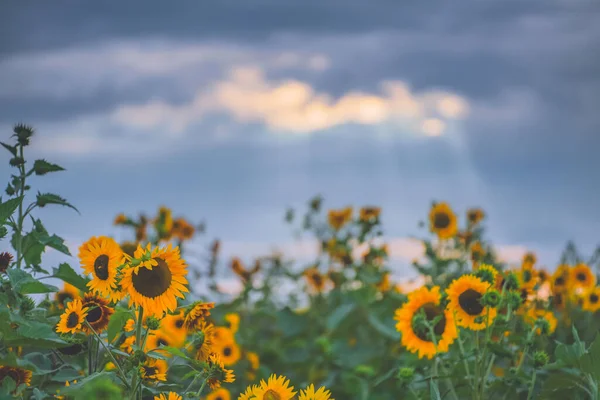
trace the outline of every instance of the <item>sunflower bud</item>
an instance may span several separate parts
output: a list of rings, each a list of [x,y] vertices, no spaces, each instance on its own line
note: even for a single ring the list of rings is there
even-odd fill
[[[402,367],[404,368],[400,368],[397,375],[397,379],[402,382],[402,383],[407,384],[411,382],[414,376],[415,371],[414,368],[406,367]]]
[[[522,302],[522,298],[520,294],[521,293],[510,291],[512,292],[510,292],[506,294],[506,298],[507,304],[511,305],[512,309],[514,310],[518,308],[521,304]]]
[[[29,143],[29,139],[34,133],[34,131],[32,127],[23,124],[19,124],[15,126],[13,130],[16,134],[12,136],[16,136],[19,144],[23,146],[27,146]]]
[[[481,303],[483,306],[496,307],[499,305],[501,299],[500,294],[497,290],[493,289],[491,289],[483,295],[482,300],[481,298]]]
[[[357,374],[371,377],[375,375],[375,371],[373,367],[368,365],[361,364],[361,365],[356,366],[354,370]]]
[[[544,318],[538,318],[535,323],[536,326],[540,329],[540,333],[543,335],[548,335],[550,332],[550,324],[548,320]]]
[[[534,365],[536,368],[540,368],[544,366],[549,363],[549,358],[548,354],[544,351],[536,351],[533,356],[534,360]]]
[[[149,330],[155,330],[159,329],[161,321],[158,319],[152,316],[151,316],[147,318],[146,323]]]
[[[317,338],[316,342],[320,345],[323,350],[325,354],[330,354],[332,350],[332,348],[330,340],[325,336],[320,336],[322,337]]]
[[[517,275],[513,272],[511,272],[506,275],[504,284],[507,291],[508,290],[515,290],[519,288],[519,281]]]
[[[35,301],[31,298],[29,296],[25,296],[22,300],[20,308],[21,313],[24,314],[34,309],[35,307]]]
[[[14,167],[16,167],[24,164],[25,162],[25,160],[21,157],[14,157],[9,160],[9,164]]]

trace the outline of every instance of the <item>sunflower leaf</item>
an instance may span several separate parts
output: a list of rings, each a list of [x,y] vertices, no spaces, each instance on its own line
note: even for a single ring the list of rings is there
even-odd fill
[[[393,340],[400,340],[400,335],[395,328],[386,324],[381,321],[373,314],[368,314],[368,320],[369,324],[377,331],[381,334]]]
[[[53,204],[62,205],[73,209],[79,213],[78,209],[69,203],[63,198],[55,194],[50,193],[46,193],[42,194],[43,193],[38,192],[36,199],[36,203],[39,207],[43,207],[49,204]]]
[[[1,145],[6,149],[14,156],[16,157],[17,155],[17,148],[16,146],[12,146],[7,144],[3,142],[0,142],[0,146]]]
[[[65,263],[61,263],[58,268],[53,268],[53,277],[63,280],[63,281],[72,285],[85,292],[88,290],[87,285],[87,280],[75,272],[69,264]]]
[[[5,202],[0,203],[0,224],[4,224],[12,215],[22,201],[22,196],[10,199]]]
[[[347,304],[343,304],[338,307],[328,316],[326,325],[329,331],[334,331],[345,318],[356,308],[356,304],[351,303]]]
[[[128,319],[134,318],[130,310],[118,309],[111,317],[107,329],[107,339],[109,343],[113,342],[118,333],[122,331]]]
[[[45,284],[36,279],[31,275],[27,272],[21,269],[12,268],[7,271],[13,287],[16,291],[22,294],[33,294],[48,293],[57,292],[59,288],[53,287],[55,286]]]
[[[50,163],[42,159],[35,161],[32,169],[28,174],[34,173],[37,175],[44,175],[47,173],[51,172],[64,171],[64,168],[56,164]]]
[[[49,247],[67,255],[71,255],[68,247],[64,243],[64,239],[63,239],[55,234],[51,236],[46,233],[36,233],[36,237],[39,243],[47,247]]]

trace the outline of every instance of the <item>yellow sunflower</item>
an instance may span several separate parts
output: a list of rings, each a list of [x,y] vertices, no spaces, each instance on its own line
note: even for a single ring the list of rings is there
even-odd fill
[[[561,311],[565,309],[566,307],[566,303],[568,295],[567,293],[563,293],[557,292],[559,293],[553,293],[550,299],[551,299],[551,303],[553,308],[557,311]]]
[[[552,276],[551,284],[552,292],[555,294],[559,293],[563,293],[567,291],[571,283],[571,276],[572,278],[571,267],[568,265],[564,264],[559,266]]]
[[[390,273],[388,272],[384,272],[381,279],[376,285],[379,291],[384,292],[388,291],[389,290],[391,286],[390,279]]]
[[[231,395],[229,391],[227,389],[223,388],[218,388],[207,395],[206,400],[231,400]]]
[[[239,314],[235,313],[229,313],[224,316],[225,321],[229,324],[229,329],[235,334],[238,330],[239,328],[240,318]]]
[[[472,275],[464,275],[451,283],[446,291],[449,301],[448,306],[448,310],[454,315],[457,325],[463,327],[473,330],[481,330],[486,328],[494,319],[497,313],[496,308],[488,307],[484,307],[480,302],[483,296],[490,287],[490,284]],[[484,319],[477,323],[476,319]]]
[[[353,209],[352,207],[347,207],[337,210],[332,209],[328,211],[328,221],[331,227],[336,231],[340,229],[345,225],[352,219]]]
[[[413,353],[418,353],[419,358],[427,357],[429,360],[437,353],[447,352],[449,347],[457,336],[457,331],[451,315],[448,311],[440,307],[441,296],[439,287],[437,286],[430,289],[423,287],[412,292],[408,296],[408,301],[400,308],[396,310],[394,319],[397,321],[396,328],[402,335],[401,341],[403,346]],[[436,339],[437,347],[432,340],[431,336],[420,327],[415,325],[415,316],[420,314],[422,311],[428,322],[432,321],[437,317],[442,316],[433,328]]]
[[[472,244],[470,248],[471,255],[471,259],[473,262],[474,266],[475,266],[479,265],[477,264],[482,261],[484,256],[485,256],[485,251],[481,243],[477,241]]]
[[[173,335],[160,331],[152,331],[148,336],[146,340],[146,351],[152,351],[169,356],[170,354],[165,351],[160,349],[160,347],[172,347],[177,348],[182,347],[185,341],[185,337],[181,338],[173,337]]]
[[[525,315],[525,320],[532,328],[540,317],[544,319],[548,322],[550,328],[548,334],[552,334],[555,330],[557,325],[557,320],[553,312],[549,310],[530,308]],[[539,327],[535,332],[539,335],[542,333]]]
[[[486,264],[482,264],[478,269],[475,274],[478,277],[482,280],[487,282],[492,286],[490,287],[495,287],[497,284],[498,271],[492,265]]]
[[[87,309],[83,309],[82,301],[79,299],[75,299],[69,303],[63,314],[61,315],[60,320],[56,327],[56,331],[59,333],[75,333],[81,330],[85,319],[87,315]]]
[[[123,329],[124,329],[125,332],[133,332],[135,329],[136,328],[136,324],[134,319],[128,319]]]
[[[173,222],[172,211],[168,207],[162,206],[158,210],[158,215],[154,222],[155,228],[158,234],[160,239],[166,240],[170,239],[172,232]]]
[[[294,397],[296,393],[293,386],[291,386],[289,381],[286,377],[273,374],[268,378],[268,381],[261,380],[260,385],[255,387],[253,390],[254,399],[259,400],[269,400],[273,399],[282,400],[290,400]]]
[[[108,302],[104,299],[92,293],[87,293],[84,297],[82,301],[83,308],[87,309],[87,314],[85,318],[96,333],[104,332],[108,325],[110,316],[114,313],[114,310],[108,306]],[[93,333],[85,324],[82,327],[83,331],[87,333]]]
[[[195,232],[194,226],[189,223],[183,218],[178,218],[173,221],[172,230],[172,235],[182,241],[187,240],[192,238]]]
[[[80,297],[80,290],[74,286],[70,284],[65,282],[64,285],[63,290],[59,291],[60,292],[55,293],[55,299],[57,303],[59,309],[64,309],[65,303]]]
[[[360,221],[365,222],[372,222],[377,221],[379,217],[381,212],[381,208],[379,207],[364,207],[360,209],[359,213],[359,217]]]
[[[207,380],[208,384],[211,389],[216,389],[220,387],[222,383],[231,383],[235,381],[235,377],[232,370],[226,369],[218,354],[210,354],[208,361],[209,367],[211,371],[210,377]]]
[[[537,258],[535,254],[531,252],[527,252],[523,257],[522,263],[522,267],[525,268],[530,268],[534,266],[537,261]]]
[[[518,273],[520,288],[529,290],[534,288],[538,281],[538,275],[533,268],[521,268]]]
[[[310,267],[304,271],[304,275],[306,279],[308,284],[312,291],[319,293],[324,289],[326,281],[324,275],[322,275],[316,267]]]
[[[147,358],[145,363],[140,367],[140,375],[142,379],[152,381],[166,381],[167,368],[167,362],[163,360],[155,359],[151,358]]]
[[[187,328],[185,325],[184,311],[180,310],[177,314],[167,314],[161,321],[160,330],[168,335],[171,335],[176,339],[173,341],[177,343],[185,341],[187,334]]]
[[[440,239],[448,239],[454,236],[457,232],[457,217],[447,203],[442,202],[436,204],[431,208],[429,216],[431,232],[435,233]]]
[[[159,395],[154,396],[154,399],[152,400],[183,400],[183,398],[178,394],[174,392],[169,392],[166,396],[163,392]]]
[[[10,377],[15,382],[17,387],[23,384],[30,387],[32,375],[32,371],[15,366],[0,366],[0,385],[5,377]]]
[[[238,362],[241,357],[241,352],[239,347],[237,343],[233,340],[228,340],[226,341],[216,341],[212,346],[213,351],[219,355],[221,360],[225,366],[229,366],[233,365]]]
[[[477,225],[480,221],[484,219],[485,215],[484,211],[480,208],[472,208],[467,211],[467,220],[470,226],[471,225]]]
[[[258,370],[258,369],[260,365],[260,360],[258,354],[254,352],[248,352],[246,353],[246,357],[250,364],[251,369],[254,370]]]
[[[595,288],[588,290],[584,296],[584,300],[583,303],[582,308],[587,311],[594,312],[600,310],[600,287],[595,287]]]
[[[215,342],[226,342],[235,341],[235,335],[229,328],[221,326],[219,327],[215,327],[213,331],[213,337]]]
[[[119,245],[123,253],[131,257],[133,257],[136,249],[137,249],[138,245],[137,243],[128,241],[125,241]]]
[[[210,316],[210,310],[214,308],[215,302],[207,303],[198,301],[192,304],[185,309],[184,316],[184,322],[187,328],[191,330],[195,329],[202,324],[203,321]]]
[[[136,339],[135,335],[127,337],[126,337],[122,344],[120,345],[120,349],[130,354],[134,351],[133,347],[134,343],[135,345]]]
[[[213,353],[214,327],[213,325],[203,321],[198,327],[193,340],[189,345],[187,349],[191,352],[195,351],[195,358],[200,361],[207,361],[210,355]]]
[[[588,289],[594,287],[596,283],[596,276],[591,270],[589,266],[583,263],[580,263],[573,268],[571,272],[571,283],[573,288],[578,289]]]
[[[113,224],[116,225],[124,225],[128,220],[128,219],[125,214],[121,213],[115,217]]]
[[[141,306],[150,315],[161,317],[166,311],[174,311],[177,307],[177,298],[185,298],[184,293],[189,292],[188,288],[185,286],[188,282],[186,278],[187,271],[185,262],[180,257],[179,248],[172,248],[170,244],[166,247],[152,249],[149,243],[146,249],[139,246],[134,255],[137,260],[149,255],[151,259],[136,266],[129,266],[124,269],[121,284],[124,291],[129,294],[129,305]]]
[[[324,387],[320,387],[316,392],[313,384],[310,384],[305,390],[301,390],[299,396],[298,400],[335,400],[330,397],[331,396],[331,392]]]
[[[254,399],[253,393],[254,389],[255,391],[256,385],[251,385],[253,386],[248,386],[246,390],[242,393],[240,395],[238,398],[238,400],[250,400]]]
[[[109,297],[117,290],[117,280],[118,268],[124,261],[124,254],[119,246],[112,238],[102,236],[98,237],[93,237],[82,245],[79,249],[79,258],[85,274],[92,274],[92,280],[87,284],[90,289],[101,294],[102,296]]]
[[[539,280],[540,284],[544,284],[546,282],[550,279],[550,276],[548,272],[544,269],[539,269],[535,272],[537,272],[538,282]]]

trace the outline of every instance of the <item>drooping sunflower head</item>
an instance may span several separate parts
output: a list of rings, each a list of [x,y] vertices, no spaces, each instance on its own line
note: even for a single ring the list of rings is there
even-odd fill
[[[470,226],[471,225],[477,225],[485,216],[485,215],[484,211],[480,208],[472,208],[467,211],[467,220]]]
[[[8,252],[1,252],[0,255],[0,273],[5,273],[8,268],[12,262],[14,257]]]
[[[206,400],[231,400],[231,396],[230,391],[224,388],[218,388],[210,393],[206,396]]]
[[[209,356],[208,363],[209,367],[208,372],[209,375],[207,380],[208,384],[211,389],[216,389],[220,387],[222,383],[231,383],[235,381],[235,377],[232,370],[226,369],[218,354],[214,353]]]
[[[588,265],[581,263],[573,268],[571,272],[571,278],[572,287],[576,289],[588,289],[594,287],[596,283],[596,277]]]
[[[229,328],[234,334],[238,331],[240,322],[240,318],[239,314],[235,313],[227,313],[224,318],[227,323]]]
[[[377,221],[378,220],[381,213],[381,209],[382,208],[378,207],[368,206],[370,207],[364,207],[360,209],[359,214],[359,218],[361,222],[368,223],[372,223]]]
[[[26,386],[30,386],[31,382],[32,375],[32,371],[20,367],[14,366],[0,366],[0,385],[6,377],[10,377],[16,384],[16,389],[21,385],[25,384]]]
[[[152,381],[166,381],[167,367],[167,361],[151,358],[147,358],[144,364],[140,368],[139,372],[140,376],[143,380]]]
[[[537,261],[537,257],[536,257],[535,253],[531,252],[526,252],[523,257],[522,264],[523,268],[529,267],[533,267]]]
[[[322,387],[315,391],[314,385],[310,384],[305,390],[301,390],[299,396],[298,400],[332,400],[330,391],[323,387]]]
[[[483,259],[485,255],[485,251],[482,245],[478,240],[477,242],[473,242],[470,248],[471,254],[471,260],[473,261],[474,265],[478,265]]]
[[[115,217],[113,224],[116,225],[122,225],[126,224],[128,220],[129,220],[125,214],[121,213]]]
[[[554,294],[561,293],[565,293],[569,288],[571,283],[572,277],[572,268],[568,265],[564,264],[558,266],[558,267],[552,276],[551,285],[552,291]]]
[[[165,206],[161,206],[158,211],[158,215],[154,222],[154,225],[160,239],[168,239],[170,238],[173,225],[173,218],[171,209]]]
[[[285,377],[272,374],[267,381],[261,380],[260,385],[254,388],[253,394],[257,400],[269,400],[273,399],[282,400],[290,400],[294,397],[296,393],[293,386],[290,386],[289,380]]]
[[[88,284],[91,290],[99,293],[105,297],[111,297],[114,291],[118,290],[117,285],[117,280],[118,268],[124,261],[124,254],[118,244],[111,238],[104,236],[93,237],[82,245],[79,249],[79,258],[85,274],[92,274],[92,279]]]
[[[422,287],[408,294],[408,301],[400,308],[396,310],[394,319],[397,321],[396,328],[402,335],[401,344],[413,353],[418,353],[419,359],[424,357],[431,359],[437,353],[447,352],[450,346],[457,336],[456,326],[453,322],[452,315],[440,305],[441,298],[439,286],[430,289]],[[428,327],[431,327],[437,343],[437,348]]]
[[[65,304],[75,299],[80,298],[80,290],[74,286],[70,284],[65,282],[63,289],[55,294],[55,298],[57,305],[59,309],[64,309]]]
[[[491,286],[490,284],[472,275],[464,275],[451,283],[446,291],[449,301],[448,306],[448,310],[454,315],[457,325],[474,330],[481,330],[486,328],[494,319],[497,313],[496,308],[482,305],[481,300]]]
[[[353,207],[347,207],[337,210],[333,209],[328,211],[328,221],[330,226],[336,231],[340,229],[345,225],[352,219],[353,211]]]
[[[212,348],[214,352],[218,354],[225,367],[226,366],[231,366],[238,362],[241,357],[241,352],[239,347],[235,340],[218,340],[214,342],[214,343]]]
[[[164,393],[154,396],[154,399],[152,400],[183,400],[183,398],[178,394],[174,392],[169,392],[169,393],[165,395]]]
[[[582,308],[587,311],[594,312],[600,310],[600,287],[595,287],[589,290],[584,294],[583,299],[583,303]]]
[[[457,232],[457,217],[449,205],[444,202],[435,204],[431,209],[429,215],[430,227],[430,231],[435,234],[441,239],[448,239],[454,236]]]
[[[207,303],[199,301],[192,304],[185,309],[184,316],[184,323],[188,329],[193,330],[200,326],[210,315],[210,310],[214,308],[215,304],[214,302]]]
[[[326,282],[325,276],[321,274],[317,267],[310,267],[304,271],[304,275],[310,288],[316,292],[320,292],[324,289]]]
[[[197,327],[197,331],[194,333],[193,338],[187,348],[189,352],[195,352],[195,358],[200,361],[207,361],[210,355],[214,353],[213,349],[214,333],[214,326],[211,324],[204,321]]]
[[[179,248],[165,247],[152,249],[149,244],[145,250],[139,247],[135,254],[135,259],[147,259],[137,265],[131,264],[122,271],[121,287],[129,296],[129,305],[141,306],[150,315],[161,317],[168,311],[174,311],[177,307],[177,298],[185,298],[184,293],[190,292],[186,286],[188,282],[186,278],[187,271],[185,262],[180,257]]]
[[[104,332],[108,325],[110,316],[114,313],[114,310],[108,306],[108,302],[104,299],[92,293],[87,293],[84,297],[82,301],[83,308],[87,309],[87,314],[85,318],[96,333]],[[84,332],[91,334],[92,332],[85,323],[82,327]]]
[[[83,309],[82,301],[79,299],[75,299],[69,303],[60,318],[60,320],[56,327],[56,331],[59,333],[70,333],[74,334],[82,330],[82,326],[84,325],[84,321],[87,315],[87,309]]]

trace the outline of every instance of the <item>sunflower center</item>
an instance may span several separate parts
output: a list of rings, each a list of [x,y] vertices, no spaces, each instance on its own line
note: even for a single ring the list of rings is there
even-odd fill
[[[19,372],[16,370],[11,368],[7,372],[6,370],[6,375],[13,379],[17,385],[20,385],[22,383],[23,383],[20,378],[21,378]]]
[[[266,391],[263,396],[263,400],[282,400],[282,398],[280,394],[271,389],[270,389]]]
[[[445,330],[446,321],[445,316],[441,309],[433,304],[429,303],[422,306],[422,310],[424,311],[426,319],[429,323],[437,317],[441,316],[441,318],[436,324],[433,329],[435,335],[442,335]],[[422,329],[415,330],[415,335],[424,341],[432,342],[432,339],[427,331]]]
[[[63,303],[64,305],[65,300],[73,300],[73,296],[70,293],[66,292],[59,292],[57,295],[58,303],[62,305]]]
[[[66,323],[68,329],[69,327],[70,329],[76,327],[79,323],[79,317],[77,313],[76,312],[72,312],[68,315]]]
[[[181,329],[184,325],[184,319],[179,319],[175,322],[175,326],[179,329]]]
[[[468,289],[460,294],[458,300],[461,307],[466,313],[472,316],[476,316],[482,313],[484,308],[481,304],[480,301],[482,297],[481,293],[472,289]]]
[[[320,275],[318,274],[313,274],[312,277],[313,280],[315,285],[319,287],[322,285],[322,279]]]
[[[223,354],[227,357],[231,356],[232,352],[232,351],[231,347],[228,346],[223,349]]]
[[[144,371],[146,376],[150,377],[155,376],[158,371],[158,370],[156,367],[144,366]]]
[[[172,279],[172,275],[168,265],[162,258],[153,258],[157,261],[157,265],[153,266],[152,269],[144,268],[140,268],[137,275],[132,273],[132,282],[136,291],[145,297],[154,298],[160,296],[168,290],[171,284]]]
[[[562,277],[557,277],[555,281],[555,285],[557,286],[561,286],[564,285],[565,281],[566,280]]]
[[[589,297],[589,299],[590,303],[594,303],[593,304],[597,303],[599,299],[598,295],[594,294],[591,294]]]
[[[167,341],[162,338],[160,338],[159,340],[158,338],[157,345],[160,346],[167,346],[169,345]]]
[[[91,323],[94,323],[100,320],[102,316],[103,312],[102,313],[102,308],[95,304],[91,304],[87,306],[90,308],[86,317],[86,320]]]
[[[586,273],[580,272],[576,275],[578,281],[583,282],[585,282],[587,279]]]
[[[220,395],[216,397],[215,400],[224,400],[222,396],[221,397]]]
[[[447,228],[450,224],[450,218],[448,214],[443,212],[439,212],[434,215],[434,226],[439,229],[442,229]]]
[[[107,280],[109,276],[108,267],[109,262],[109,258],[106,254],[102,254],[95,259],[94,264],[94,269],[96,277],[102,280]]]

